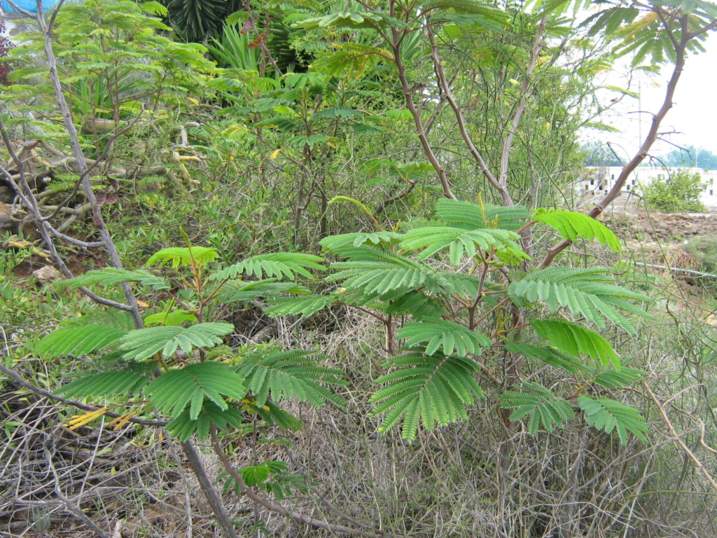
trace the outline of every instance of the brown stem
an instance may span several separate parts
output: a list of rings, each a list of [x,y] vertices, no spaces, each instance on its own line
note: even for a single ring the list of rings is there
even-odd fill
[[[200,457],[195,447],[189,440],[180,444],[182,449],[187,458],[188,462],[199,482],[201,488],[218,522],[227,538],[239,538],[230,517],[225,508],[221,498],[212,484],[205,470]]]
[[[0,363],[0,372],[12,379],[15,383],[28,390],[40,396],[86,411],[97,411],[98,407],[62,397],[42,388],[38,387],[27,381],[19,374],[14,370],[5,366]],[[133,417],[128,420],[133,423],[148,426],[165,426],[168,421],[152,419],[145,419]],[[118,418],[122,415],[108,411],[104,415],[114,418]]]
[[[688,31],[688,16],[683,14],[680,18],[681,36],[675,51],[676,59],[672,73],[668,83],[662,105],[658,111],[653,117],[650,128],[639,149],[629,162],[624,165],[614,185],[606,195],[596,205],[588,214],[594,218],[600,215],[620,194],[631,173],[638,167],[647,156],[651,147],[657,139],[661,123],[673,105],[673,99],[676,88],[684,68],[686,47],[691,37]],[[573,242],[565,240],[550,249],[541,264],[542,268],[549,266],[560,253]],[[665,29],[670,33],[669,27]]]
[[[401,56],[400,45],[402,37],[402,32],[394,28],[391,31],[391,38],[390,43],[402,91],[406,105],[413,118],[416,132],[420,141],[424,154],[435,170],[437,174],[442,187],[444,196],[451,199],[456,198],[451,189],[450,183],[445,170],[438,160],[428,140],[425,127],[419,111],[415,104],[410,86],[407,79],[405,68]]]
[[[51,28],[47,24],[41,12],[41,3],[38,3],[37,21],[43,34],[45,55],[47,60],[50,78],[55,94],[55,99],[62,116],[64,125],[68,135],[73,155],[78,167],[81,179],[80,184],[91,209],[92,218],[113,266],[122,269],[122,264],[117,250],[101,213],[101,207],[96,198],[89,179],[87,160],[81,147],[78,133],[73,121],[71,112],[65,97],[59,77],[57,62],[52,42]],[[128,284],[126,282],[123,286],[124,293],[136,326],[140,328],[143,324],[137,301]]]
[[[375,533],[367,530],[360,530],[314,518],[288,509],[270,499],[263,496],[254,489],[246,485],[241,475],[232,464],[224,450],[215,432],[211,432],[211,444],[214,452],[227,472],[240,487],[243,493],[252,501],[270,511],[281,514],[289,518],[316,528],[323,529],[335,533],[366,536],[375,536]]]
[[[443,66],[431,27],[427,25],[426,30],[431,46],[431,56],[433,61],[435,74],[440,88],[446,100],[453,111],[455,116],[459,131],[470,153],[476,162],[479,168],[488,181],[499,193],[503,202],[512,207],[513,203],[507,188],[501,185],[498,180],[492,172],[484,158],[474,143],[466,127],[465,119],[462,111],[457,102],[449,84],[446,78]]]
[[[509,169],[510,155],[513,145],[513,141],[526,108],[528,99],[530,92],[531,79],[535,69],[543,44],[543,39],[545,31],[546,14],[541,19],[538,25],[531,50],[531,54],[521,87],[521,95],[511,121],[509,131],[503,142],[501,151],[500,170],[498,178],[498,182],[501,188],[507,190],[508,173]]]

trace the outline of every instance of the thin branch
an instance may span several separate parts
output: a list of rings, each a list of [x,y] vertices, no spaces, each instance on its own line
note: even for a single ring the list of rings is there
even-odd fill
[[[673,105],[673,98],[678,83],[684,69],[686,50],[690,37],[687,31],[688,15],[681,15],[680,22],[682,30],[681,37],[676,50],[676,59],[672,73],[668,83],[662,105],[658,111],[653,117],[651,126],[638,151],[629,162],[624,165],[615,183],[608,193],[596,205],[588,214],[594,218],[598,216],[620,195],[625,184],[632,173],[649,154],[650,149],[658,137],[659,129],[661,123]],[[552,264],[557,255],[570,245],[571,241],[565,240],[550,249],[540,266],[546,267]]]
[[[664,422],[671,434],[675,442],[685,453],[695,466],[703,475],[713,489],[717,492],[717,481],[709,472],[702,463],[690,449],[678,433],[669,418],[664,407],[659,401],[647,383],[643,382],[643,387],[656,405]]]
[[[526,108],[532,81],[532,76],[536,67],[539,56],[542,49],[547,14],[540,19],[531,50],[531,54],[521,87],[521,96],[512,118],[509,131],[503,142],[501,151],[500,170],[498,181],[502,189],[507,189],[508,176],[510,156],[512,150],[514,138]]]
[[[70,501],[63,493],[60,486],[60,480],[53,461],[53,456],[47,444],[44,449],[49,468],[53,476],[54,490],[56,496],[64,506],[66,510],[80,520],[100,538],[111,538],[101,529],[75,504]],[[54,448],[54,441],[50,435],[47,435],[47,440]]]
[[[211,507],[214,514],[224,533],[227,538],[240,538],[233,526],[230,515],[228,514],[220,497],[213,485],[204,468],[199,454],[191,441],[186,441],[181,443],[181,447],[191,467],[199,482],[201,488]]]
[[[80,184],[91,209],[92,219],[99,232],[101,240],[113,266],[117,268],[122,268],[122,263],[117,250],[102,215],[100,206],[92,188],[88,175],[88,165],[83,151],[80,144],[79,135],[73,121],[71,112],[65,97],[59,77],[57,62],[52,42],[51,28],[48,27],[40,11],[37,15],[37,21],[43,33],[45,54],[48,65],[50,79],[54,90],[56,103],[62,115],[64,126],[68,134],[73,155],[78,166],[81,179]],[[136,327],[141,327],[143,323],[137,300],[128,284],[124,283],[122,287]],[[40,10],[42,0],[38,0],[38,12]]]
[[[47,390],[36,386],[26,380],[18,373],[14,370],[0,363],[0,372],[12,379],[17,384],[35,394],[85,411],[95,411],[99,409],[98,407],[62,397]],[[145,426],[165,426],[167,421],[155,419],[146,419],[131,417],[129,422]],[[113,412],[107,411],[105,415],[112,418],[118,418],[125,415],[118,414]]]
[[[444,196],[451,199],[456,198],[452,191],[448,177],[444,168],[438,160],[428,140],[427,134],[420,113],[415,104],[410,86],[408,82],[405,68],[401,56],[400,44],[403,37],[403,33],[392,27],[390,44],[394,58],[394,62],[396,66],[401,87],[405,102],[413,118],[416,132],[419,138],[424,154],[435,170],[441,184]]]
[[[447,81],[438,49],[431,27],[428,24],[425,29],[431,45],[431,55],[433,62],[435,74],[440,88],[446,100],[449,104],[455,115],[461,136],[481,171],[488,181],[500,194],[503,201],[506,205],[512,206],[513,203],[506,187],[502,186],[490,169],[487,163],[480,152],[475,145],[466,127],[466,123],[461,109],[458,105],[450,86]]]
[[[255,489],[248,486],[244,481],[241,475],[232,464],[222,446],[214,430],[211,434],[211,444],[214,452],[220,461],[226,471],[236,482],[240,486],[242,491],[254,502],[260,505],[269,511],[281,514],[294,520],[316,528],[326,530],[330,532],[353,535],[368,536],[377,536],[374,532],[367,530],[360,530],[321,520],[290,510],[258,493]]]

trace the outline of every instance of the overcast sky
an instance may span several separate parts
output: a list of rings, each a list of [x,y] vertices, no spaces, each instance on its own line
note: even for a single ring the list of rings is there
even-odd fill
[[[677,89],[673,106],[662,125],[661,132],[679,131],[666,137],[671,141],[682,146],[694,145],[717,153],[717,35],[713,32],[711,36],[705,43],[706,52],[688,57],[685,68]],[[639,135],[641,130],[643,137],[649,128],[651,116],[647,114],[636,114],[638,110],[654,112],[658,110],[663,100],[667,80],[671,71],[671,65],[667,65],[660,76],[652,75],[640,75],[639,83],[633,82],[632,89],[636,90],[640,87],[640,100],[627,98],[612,112],[603,119],[604,122],[620,129],[621,133],[599,133],[591,130],[582,134],[586,138],[597,138],[612,142],[621,157],[631,156],[639,145]],[[624,85],[625,79],[619,69],[607,76],[607,84]],[[653,153],[661,155],[675,148],[664,142],[657,142],[653,148]]]

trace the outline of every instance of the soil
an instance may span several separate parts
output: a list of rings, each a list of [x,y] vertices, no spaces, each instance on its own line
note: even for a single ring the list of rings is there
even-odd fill
[[[635,213],[611,213],[604,216],[603,221],[620,237],[626,242],[637,241],[651,241],[663,243],[683,243],[696,236],[717,235],[717,213],[676,213],[639,212]]]

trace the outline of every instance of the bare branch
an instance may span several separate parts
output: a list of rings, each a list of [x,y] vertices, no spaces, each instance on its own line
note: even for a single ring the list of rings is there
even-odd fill
[[[632,173],[649,154],[650,149],[658,137],[660,124],[672,107],[674,94],[678,83],[684,69],[686,50],[690,37],[687,31],[688,15],[682,15],[680,19],[681,30],[681,37],[676,50],[676,60],[666,90],[662,105],[657,113],[653,116],[650,128],[639,149],[630,161],[624,165],[615,183],[608,193],[604,196],[588,214],[594,218],[598,216],[620,195],[625,184]],[[566,240],[551,248],[541,264],[541,267],[547,267],[554,261],[555,257],[573,242]]]
[[[73,121],[71,112],[65,97],[59,77],[57,62],[52,42],[51,28],[46,23],[40,11],[42,0],[38,0],[38,8],[37,21],[43,33],[44,50],[48,65],[50,78],[54,90],[56,102],[62,116],[64,125],[68,134],[73,155],[78,166],[81,179],[80,183],[86,198],[91,207],[92,218],[113,266],[122,269],[122,263],[115,245],[102,216],[101,209],[93,190],[88,175],[88,165],[83,151],[81,147],[78,133]],[[124,293],[136,326],[141,327],[143,323],[136,299],[128,284],[124,282],[123,287]]]
[[[316,528],[323,529],[335,533],[365,536],[373,536],[376,534],[366,529],[360,530],[340,525],[317,519],[288,509],[270,499],[266,498],[245,483],[241,475],[232,464],[224,451],[218,438],[215,432],[211,432],[211,442],[213,450],[222,464],[227,473],[239,484],[243,492],[254,502],[260,505],[266,509],[283,515],[292,519]]]
[[[690,449],[678,433],[669,418],[664,407],[657,398],[650,388],[648,383],[643,382],[643,386],[645,390],[651,398],[657,407],[663,421],[672,435],[674,441],[683,451],[710,484],[713,489],[717,492],[717,481],[709,472],[702,463]]]
[[[507,189],[507,185],[510,156],[513,145],[513,141],[521,121],[526,108],[532,81],[532,76],[536,67],[539,56],[542,49],[545,31],[546,15],[544,15],[539,22],[533,42],[530,57],[520,91],[521,95],[517,106],[513,115],[508,133],[503,142],[501,152],[500,169],[498,181],[502,189]]]
[[[391,39],[390,44],[393,54],[404,99],[414,121],[416,132],[419,138],[424,154],[435,170],[437,174],[442,187],[444,196],[452,199],[456,198],[452,191],[448,177],[445,170],[438,160],[428,140],[427,134],[420,113],[415,104],[410,86],[407,79],[405,68],[401,56],[400,45],[404,33],[394,28],[391,31]]]
[[[443,95],[453,111],[462,137],[472,156],[478,165],[479,168],[490,184],[500,193],[503,203],[512,206],[513,202],[506,187],[502,185],[491,171],[482,155],[475,145],[466,127],[466,123],[463,114],[447,81],[441,60],[431,27],[427,25],[426,30],[431,46],[431,54],[433,61],[435,74]]]

